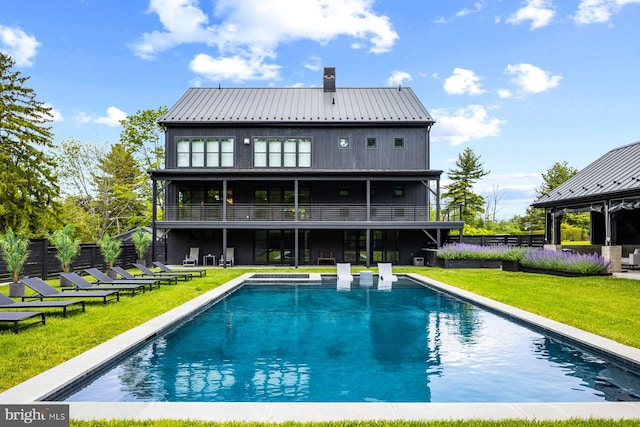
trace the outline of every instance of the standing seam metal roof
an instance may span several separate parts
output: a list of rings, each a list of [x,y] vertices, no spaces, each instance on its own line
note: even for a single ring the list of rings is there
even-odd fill
[[[206,123],[270,123],[277,122],[332,123],[382,122],[432,124],[434,120],[410,88],[336,88],[336,92],[326,92],[321,88],[190,88],[167,113],[159,122],[163,124]]]
[[[587,199],[601,196],[614,197],[619,193],[625,194],[634,193],[633,197],[640,196],[640,141],[616,148],[605,154],[580,171],[574,176],[547,194],[534,202],[533,206],[543,207],[569,203],[572,199]]]

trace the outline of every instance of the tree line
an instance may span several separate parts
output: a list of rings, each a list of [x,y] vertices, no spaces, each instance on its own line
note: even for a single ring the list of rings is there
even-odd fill
[[[50,124],[53,120],[51,108],[37,98],[35,91],[27,86],[29,78],[14,69],[15,61],[0,51],[0,230],[21,230],[33,237],[47,236],[67,225],[72,225],[82,242],[98,242],[106,235],[114,235],[151,222],[151,184],[146,171],[161,167],[164,157],[164,147],[160,144],[163,131],[157,122],[167,111],[166,107],[139,111],[123,120],[119,141],[105,146],[85,142],[72,138],[55,144]]]
[[[463,233],[468,235],[481,234],[509,234],[544,233],[545,221],[544,210],[529,206],[523,216],[516,215],[507,220],[497,220],[501,195],[499,187],[494,186],[490,194],[486,197],[476,192],[473,187],[484,177],[491,173],[485,169],[480,156],[470,148],[466,148],[458,156],[454,168],[449,169],[447,173],[450,183],[442,187],[444,191],[441,195],[446,211],[458,210],[462,220],[466,222]],[[541,174],[542,180],[540,187],[536,189],[536,198],[542,197],[575,175],[579,170],[569,165],[567,161],[553,163],[548,169]],[[565,215],[562,225],[563,238],[574,241],[585,240],[589,233],[589,213]]]

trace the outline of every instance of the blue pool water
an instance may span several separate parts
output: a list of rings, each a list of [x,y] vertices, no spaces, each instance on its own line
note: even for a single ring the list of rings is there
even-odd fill
[[[389,292],[355,285],[348,292],[337,291],[335,284],[247,285],[192,320],[148,345],[65,400],[72,401],[168,401],[176,402],[217,401],[361,402],[378,401],[409,402],[525,402],[637,400],[640,393],[639,378],[596,357],[576,350],[554,339],[447,295],[402,278]]]

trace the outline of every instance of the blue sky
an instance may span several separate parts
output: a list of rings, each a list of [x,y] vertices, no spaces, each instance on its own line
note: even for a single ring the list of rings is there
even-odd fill
[[[410,86],[437,121],[432,131],[432,168],[447,171],[463,149],[471,146],[490,172],[475,189],[489,199],[499,198],[497,218],[523,215],[541,182],[541,174],[558,160],[580,169],[613,148],[640,140],[640,0],[131,0],[0,0],[0,50],[11,55],[41,100],[55,109],[53,128],[57,144],[71,137],[92,144],[116,143],[120,134],[119,120],[137,111],[172,105],[189,87],[222,85],[227,87],[320,86],[322,66],[336,66],[337,86]]]

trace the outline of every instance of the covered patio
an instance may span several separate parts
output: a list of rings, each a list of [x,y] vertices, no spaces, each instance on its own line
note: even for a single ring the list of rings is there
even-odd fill
[[[549,249],[561,249],[561,224],[565,214],[590,212],[590,242],[592,246],[597,246],[603,256],[611,261],[611,271],[621,271],[623,259],[640,246],[640,141],[616,148],[606,153],[580,171],[576,175],[533,203],[532,207],[545,209],[545,241]]]

